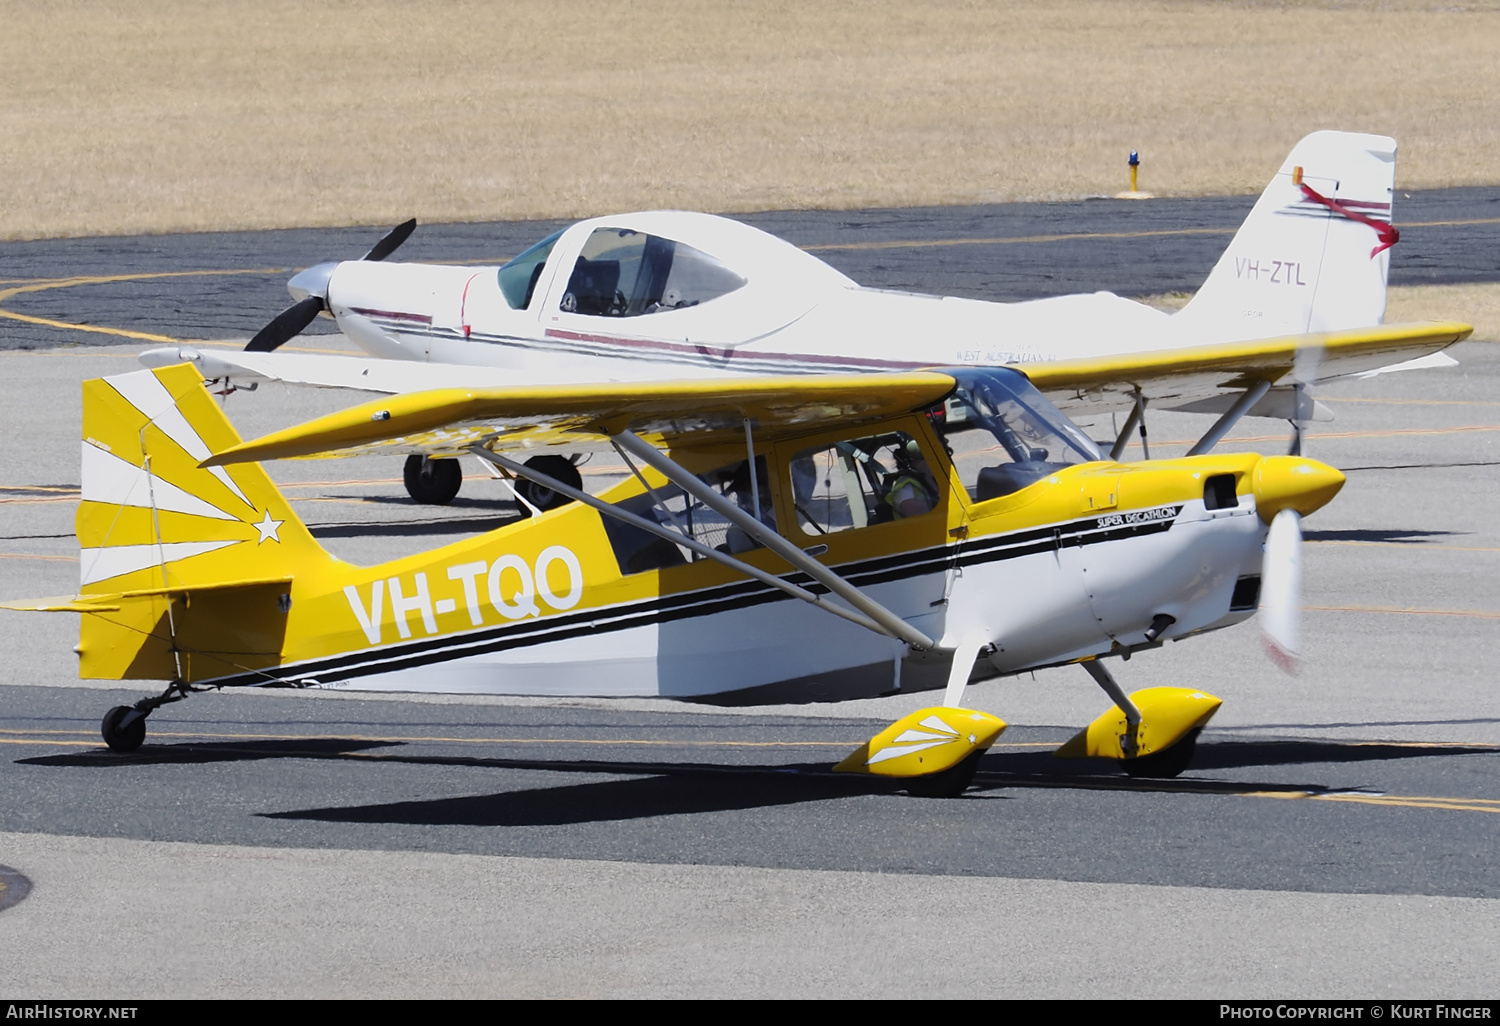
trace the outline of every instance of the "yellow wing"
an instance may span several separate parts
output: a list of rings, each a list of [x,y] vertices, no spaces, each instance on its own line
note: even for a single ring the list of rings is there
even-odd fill
[[[1213,408],[1204,404],[1231,391],[1241,391],[1261,380],[1275,383],[1294,369],[1300,351],[1314,354],[1319,382],[1432,354],[1468,337],[1473,327],[1460,322],[1420,322],[1129,354],[1018,365],[1031,381],[1065,412],[1074,414],[1131,403],[1138,390],[1154,408],[1180,409],[1198,404],[1201,411]]]
[[[625,429],[670,445],[674,439],[691,434],[696,445],[743,439],[744,419],[751,418],[757,440],[770,440],[819,429],[831,421],[855,424],[933,406],[955,389],[955,378],[943,373],[920,372],[896,374],[828,375],[596,384],[512,388],[440,389],[378,399],[231,447],[205,460],[205,466],[324,454],[350,455],[391,450],[447,456],[462,454],[478,442],[500,452],[563,446],[575,451],[592,447]]]

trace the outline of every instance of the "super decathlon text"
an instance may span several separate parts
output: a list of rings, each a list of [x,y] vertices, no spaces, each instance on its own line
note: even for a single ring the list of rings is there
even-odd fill
[[[6,1018],[11,1019],[135,1019],[138,1006],[57,1006],[44,1004],[26,1005],[9,1004],[7,1008]]]
[[[581,565],[576,555],[563,545],[544,548],[532,565],[517,555],[502,555],[491,563],[481,560],[446,567],[447,585],[439,585],[457,593],[434,600],[426,571],[375,580],[368,585],[368,602],[358,587],[350,584],[343,589],[352,611],[372,646],[381,642],[387,607],[400,639],[409,639],[413,632],[408,616],[416,612],[426,635],[438,634],[437,616],[457,611],[460,595],[471,626],[483,626],[487,609],[507,621],[543,615],[537,598],[555,611],[571,609],[582,597],[584,580]],[[549,574],[554,564],[561,564],[567,574],[567,587],[560,595],[553,589]],[[480,582],[485,582],[487,603],[481,602]]]

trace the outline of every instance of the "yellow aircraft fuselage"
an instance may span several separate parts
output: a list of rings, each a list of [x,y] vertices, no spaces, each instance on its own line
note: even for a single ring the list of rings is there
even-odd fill
[[[1063,468],[1007,494],[979,501],[926,415],[914,414],[779,439],[756,449],[764,461],[762,516],[786,538],[940,644],[928,653],[820,611],[732,568],[620,528],[593,508],[573,503],[440,548],[367,568],[344,563],[321,549],[257,463],[201,469],[205,453],[226,450],[239,440],[191,368],[179,367],[85,384],[85,486],[77,521],[83,576],[79,596],[51,607],[84,611],[79,650],[82,677],[177,679],[187,683],[533,695],[655,696],[724,702],[814,701],[944,686],[954,638],[983,637],[977,676],[1011,673],[1143,646],[1236,622],[1254,614],[1266,524],[1283,507],[1310,513],[1337,491],[1343,477],[1314,461],[1239,453],[1128,464],[1093,462]],[[805,480],[814,452],[843,452],[851,435],[909,439],[906,457],[926,464],[927,509],[837,523],[806,507],[838,483],[836,459],[819,483]],[[708,480],[747,452],[724,445],[674,448],[672,459]],[[599,496],[606,502],[640,510],[667,482],[650,468]],[[746,546],[734,558],[815,589],[808,579],[767,548]],[[718,524],[710,539],[732,551],[736,540]]]

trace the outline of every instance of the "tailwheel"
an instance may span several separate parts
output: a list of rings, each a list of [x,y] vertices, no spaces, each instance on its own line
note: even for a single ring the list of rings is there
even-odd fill
[[[101,726],[102,739],[113,752],[124,753],[133,752],[139,748],[143,742],[146,734],[146,714],[127,706],[118,706],[109,710],[104,717]]]
[[[1121,760],[1120,764],[1126,773],[1133,778],[1175,778],[1188,768],[1195,754],[1196,744],[1201,728],[1189,732],[1178,741],[1167,748],[1144,756]]]
[[[458,460],[452,458],[434,459],[419,455],[410,455],[406,460],[403,473],[404,484],[411,498],[419,504],[448,505],[459,492],[462,483],[462,470]]]
[[[911,778],[904,788],[912,797],[932,798],[952,798],[961,795],[972,782],[984,751],[980,750],[972,753],[953,766],[937,773]]]

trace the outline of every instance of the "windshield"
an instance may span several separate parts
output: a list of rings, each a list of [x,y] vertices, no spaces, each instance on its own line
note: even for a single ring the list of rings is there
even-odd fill
[[[944,436],[967,491],[978,502],[1015,492],[1067,466],[1103,459],[1098,447],[1019,372],[1005,368],[947,370],[959,383],[954,395],[960,416],[948,416]]]
[[[509,306],[514,309],[523,309],[528,306],[546,262],[563,231],[559,230],[535,244],[500,268],[498,274],[499,286]]]

